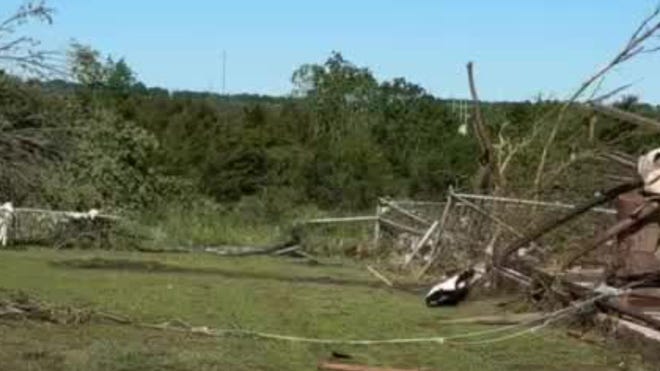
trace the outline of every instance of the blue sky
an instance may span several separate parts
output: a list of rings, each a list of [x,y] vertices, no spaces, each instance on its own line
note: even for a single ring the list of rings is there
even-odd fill
[[[475,61],[479,89],[483,98],[491,100],[532,99],[540,94],[561,99],[617,52],[641,19],[653,9],[658,0],[359,0],[232,0],[52,0],[48,2],[58,10],[53,26],[30,27],[30,31],[50,48],[65,50],[72,38],[116,57],[124,57],[144,83],[174,89],[221,90],[221,50],[227,51],[227,91],[233,93],[288,94],[291,90],[290,75],[302,63],[323,62],[333,49],[342,52],[346,58],[361,66],[369,67],[379,79],[387,79],[402,76],[441,97],[468,97],[464,63]],[[645,56],[615,71],[606,82],[605,87],[615,87],[623,83],[635,83],[632,91],[648,101],[660,103],[659,54]],[[4,0],[1,9],[7,13],[22,1]]]

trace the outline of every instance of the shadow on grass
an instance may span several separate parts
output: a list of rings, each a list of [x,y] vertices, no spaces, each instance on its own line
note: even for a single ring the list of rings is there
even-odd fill
[[[50,263],[57,267],[70,269],[115,270],[148,273],[167,273],[190,274],[215,275],[227,278],[242,279],[267,280],[290,283],[314,284],[370,288],[401,291],[417,295],[423,292],[423,288],[416,285],[401,285],[389,288],[378,282],[363,280],[344,279],[325,276],[307,277],[284,275],[266,272],[257,272],[230,270],[215,268],[193,268],[167,264],[156,261],[121,259],[109,259],[96,257],[87,259],[71,259],[54,261]]]

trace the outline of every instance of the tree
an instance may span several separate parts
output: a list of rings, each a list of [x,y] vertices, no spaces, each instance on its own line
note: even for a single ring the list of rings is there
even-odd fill
[[[93,88],[97,88],[103,86],[107,80],[107,71],[105,67],[100,61],[100,53],[88,45],[84,45],[77,43],[73,43],[68,53],[69,57],[69,62],[71,74],[75,81],[86,87]]]
[[[22,72],[28,75],[36,75],[42,77],[52,73],[63,73],[61,67],[56,59],[57,53],[40,49],[40,41],[32,37],[17,32],[20,27],[31,21],[43,22],[51,25],[54,9],[46,6],[44,1],[29,1],[20,6],[18,10],[0,22],[0,65],[6,70],[12,73]]]
[[[62,113],[50,109],[49,104],[36,88],[27,86],[10,73],[21,73],[28,75],[44,76],[58,70],[58,65],[52,60],[53,54],[40,49],[38,40],[20,33],[19,28],[30,21],[52,22],[53,9],[48,7],[42,2],[27,2],[14,13],[0,22],[0,66],[5,69],[0,75],[0,190],[6,199],[21,201],[28,197],[38,186],[38,176],[46,164],[60,157],[57,148],[51,140],[55,135],[45,135],[43,130],[57,122]]]
[[[296,94],[304,96],[309,104],[308,108],[313,114],[310,127],[313,139],[337,141],[343,137],[351,134],[352,130],[370,125],[368,110],[377,91],[378,85],[376,80],[368,69],[358,67],[347,60],[338,52],[333,52],[323,65],[306,64],[302,66],[293,73],[292,80]],[[363,116],[358,117],[361,112]]]
[[[136,85],[136,78],[134,73],[122,57],[115,63],[110,57],[105,65],[107,78],[106,84],[108,89],[113,93],[124,95],[128,94]]]
[[[132,89],[138,86],[138,82],[133,71],[122,57],[116,63],[111,56],[107,56],[105,63],[101,62],[101,54],[90,46],[77,43],[73,43],[69,52],[69,62],[71,74],[75,81],[87,88],[94,90],[103,90],[112,94],[124,96],[130,93]],[[146,90],[143,84],[139,88]]]

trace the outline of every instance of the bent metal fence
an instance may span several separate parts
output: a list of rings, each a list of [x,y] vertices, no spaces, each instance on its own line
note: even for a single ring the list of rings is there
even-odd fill
[[[562,202],[550,202],[472,194],[458,193],[450,189],[444,202],[394,200],[383,198],[379,199],[374,220],[373,250],[390,255],[390,261],[402,269],[413,270],[418,278],[428,272],[437,271],[446,272],[463,268],[498,252],[498,248],[523,235],[525,231],[550,218],[555,218],[562,212],[573,209],[574,205]],[[588,238],[614,221],[616,212],[607,208],[595,208],[578,220],[545,236],[542,240],[520,251],[531,259],[546,261],[553,255],[561,255],[564,249],[584,238]],[[605,254],[591,254],[594,265],[605,263],[597,257]]]

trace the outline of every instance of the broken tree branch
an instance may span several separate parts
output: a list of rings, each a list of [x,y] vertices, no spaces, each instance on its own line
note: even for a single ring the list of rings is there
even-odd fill
[[[472,121],[473,127],[480,149],[480,155],[479,162],[482,170],[478,172],[480,179],[475,179],[475,186],[481,189],[475,189],[475,191],[487,191],[479,193],[490,193],[492,187],[498,185],[498,176],[499,172],[496,166],[494,154],[494,147],[480,107],[480,103],[474,79],[473,62],[468,62],[467,68],[469,87],[473,103],[474,113],[475,118]]]
[[[635,113],[622,110],[615,107],[602,105],[598,104],[591,104],[587,106],[594,111],[628,123],[630,123],[646,127],[656,130],[660,131],[660,122],[637,114]]]
[[[636,182],[625,183],[605,191],[599,196],[577,207],[573,210],[560,218],[555,220],[551,220],[542,224],[534,230],[525,236],[514,241],[504,249],[501,255],[497,260],[499,265],[505,261],[511,254],[535,241],[542,236],[563,225],[569,221],[587,212],[596,206],[603,204],[614,199],[619,195],[639,188],[643,185],[642,181],[634,181]]]
[[[549,151],[558,133],[567,111],[573,104],[592,84],[600,79],[616,67],[628,60],[644,52],[651,51],[655,51],[656,48],[646,49],[644,43],[653,36],[660,30],[660,22],[657,18],[660,13],[660,7],[657,7],[648,17],[643,20],[621,51],[606,65],[600,69],[593,75],[584,81],[562,106],[560,110],[554,125],[543,147],[541,154],[534,181],[534,190],[538,191],[540,187]]]
[[[578,259],[593,250],[599,247],[603,243],[624,231],[640,223],[656,213],[660,209],[660,205],[656,202],[650,202],[643,207],[638,213],[620,221],[599,235],[577,252],[571,255],[563,265],[564,270],[565,269],[574,263]]]
[[[513,234],[518,237],[522,237],[523,234],[507,223],[499,218],[493,215],[479,206],[456,194],[452,194],[452,196],[465,205],[479,213],[506,229]]]

